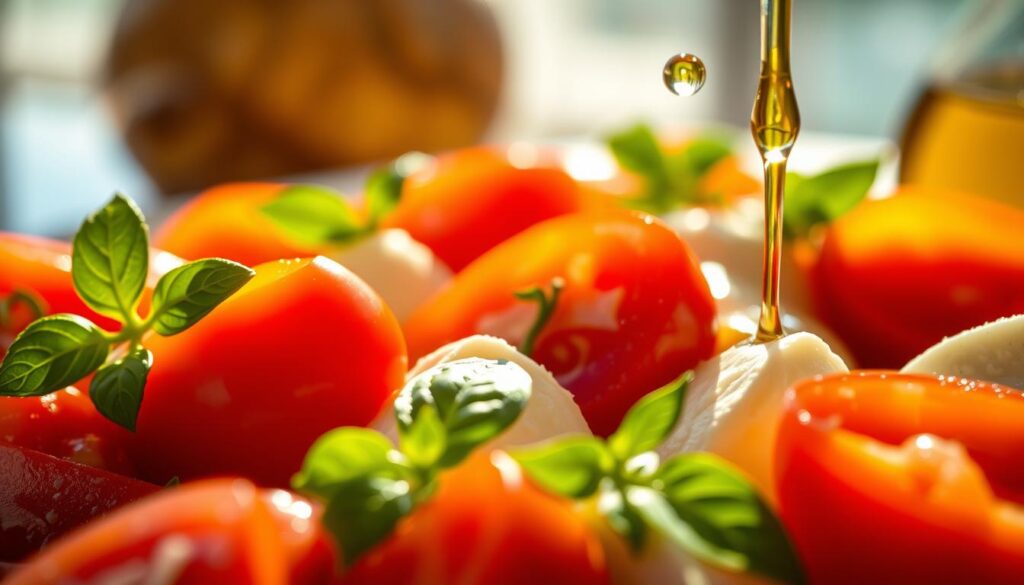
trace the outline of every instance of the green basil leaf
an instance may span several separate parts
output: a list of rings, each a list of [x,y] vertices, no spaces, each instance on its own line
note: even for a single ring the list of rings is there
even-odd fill
[[[733,150],[730,140],[713,135],[703,135],[695,138],[687,144],[685,148],[677,156],[693,176],[699,178],[709,171],[714,165],[733,154]]]
[[[359,477],[338,486],[328,502],[321,522],[334,537],[343,556],[345,565],[351,566],[365,553],[384,541],[393,531],[399,520],[412,511],[414,503],[408,483],[402,480],[378,477]]]
[[[633,552],[638,553],[643,550],[648,538],[648,528],[643,518],[636,509],[624,498],[622,493],[609,479],[602,483],[597,501],[598,510],[614,531],[624,538]]]
[[[430,468],[444,455],[447,440],[445,428],[435,408],[430,404],[420,409],[415,419],[410,426],[400,428],[400,444],[401,450],[410,463],[419,468]]]
[[[292,486],[297,490],[330,499],[339,486],[358,478],[385,473],[395,465],[387,457],[392,449],[390,441],[380,433],[369,429],[354,427],[343,427],[328,432],[318,439],[307,453],[300,472],[293,477]]]
[[[255,273],[243,265],[225,259],[204,259],[189,263],[171,270],[159,280],[154,291],[151,320],[154,328],[159,334],[167,336],[179,333],[189,328],[229,297],[253,277]]]
[[[514,451],[512,455],[531,479],[547,491],[572,499],[586,498],[594,494],[600,486],[602,479],[611,474],[614,463],[603,442],[595,437],[579,437],[552,441],[548,443]]]
[[[365,191],[366,204],[371,223],[375,225],[398,205],[406,177],[397,170],[396,166],[392,164],[378,169],[371,173],[367,180]]]
[[[788,583],[804,583],[804,576],[795,551],[782,525],[748,480],[723,459],[707,453],[696,453],[677,456],[665,462],[655,478],[666,501],[686,529],[674,538],[692,554],[709,562],[728,568],[747,571]],[[683,527],[676,526],[673,530],[679,532]]]
[[[627,494],[628,501],[647,525],[666,537],[690,555],[719,567],[736,572],[742,572],[748,567],[744,556],[725,548],[718,548],[701,537],[690,525],[680,518],[665,496],[653,489],[639,486],[629,486]]]
[[[88,306],[100,314],[127,322],[137,306],[148,274],[149,252],[149,239],[148,228],[140,211],[130,199],[121,194],[117,194],[106,206],[86,219],[76,234],[73,243],[71,272],[75,288],[79,295]]]
[[[660,144],[652,128],[645,124],[639,124],[608,137],[607,142],[610,149],[620,166],[647,178],[667,183],[669,178],[667,164]]]
[[[286,189],[274,199],[262,207],[262,212],[290,237],[307,245],[317,245],[327,243],[342,243],[354,240],[366,233],[366,228],[346,201],[338,194],[326,188],[306,185],[298,185]]]
[[[67,314],[59,314],[40,319],[32,323],[15,338],[0,366],[0,395],[11,396],[42,396],[61,389],[80,380],[103,364],[109,351],[109,343],[102,331],[91,322],[79,316]]]
[[[148,374],[152,364],[152,353],[147,349],[139,348],[120,359],[100,367],[90,385],[89,395],[98,412],[115,423],[134,432]]]
[[[828,170],[815,176],[804,176],[791,173],[787,175],[786,199],[784,209],[784,232],[787,237],[805,237],[814,225],[832,222],[851,210],[866,197],[875,180],[880,163],[879,159],[842,165]]]
[[[674,427],[681,413],[687,388],[693,377],[691,372],[687,372],[678,379],[643,397],[628,411],[616,432],[608,438],[608,444],[611,451],[621,462],[643,453],[652,450],[662,443]]]
[[[629,200],[634,206],[653,212],[662,212],[673,208],[672,194],[673,176],[672,170],[652,129],[644,124],[640,124],[608,137],[607,142],[610,150],[620,166],[643,177],[646,183],[646,193],[639,199]]]
[[[421,374],[407,384],[395,399],[394,408],[400,429],[407,429],[412,426],[422,408],[429,405],[435,407],[446,431],[446,449],[439,463],[442,467],[451,467],[463,460],[473,449],[497,436],[517,420],[525,407],[532,390],[532,378],[519,366],[509,361],[468,358],[440,365]]]

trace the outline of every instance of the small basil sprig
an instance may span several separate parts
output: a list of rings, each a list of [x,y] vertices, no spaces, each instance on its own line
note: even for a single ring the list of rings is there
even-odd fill
[[[628,200],[631,206],[653,213],[663,213],[685,204],[700,204],[719,203],[720,195],[701,193],[698,187],[699,180],[718,162],[734,153],[728,141],[713,135],[698,136],[677,153],[668,152],[662,147],[650,126],[640,124],[607,137],[607,144],[620,166],[641,176],[645,183],[644,192],[638,197]]]
[[[95,372],[88,392],[98,411],[121,426],[134,430],[153,356],[143,345],[143,338],[151,330],[161,335],[174,335],[190,327],[245,284],[255,274],[248,267],[223,259],[197,260],[171,270],[157,282],[150,311],[144,318],[137,312],[149,270],[149,233],[142,214],[131,200],[118,193],[105,207],[87,218],[75,236],[73,244],[71,274],[76,291],[86,305],[100,314],[113,318],[123,326],[117,332],[107,332],[83,316],[59,314],[36,319],[15,338],[0,366],[0,395],[25,397],[45,395],[64,388]],[[114,353],[120,347],[126,348],[122,354]]]
[[[295,489],[318,497],[326,502],[323,523],[338,542],[345,564],[349,566],[390,535],[399,521],[432,495],[441,472],[460,463],[476,448],[494,438],[514,423],[523,411],[532,391],[532,380],[521,367],[509,361],[469,358],[436,366],[409,381],[395,399],[394,409],[399,431],[399,443],[396,449],[383,434],[366,428],[344,427],[328,432],[314,443],[292,484]]]
[[[695,557],[728,570],[750,572],[785,582],[802,584],[804,577],[793,548],[781,524],[744,476],[719,457],[706,453],[679,454],[662,463],[654,451],[670,433],[681,415],[686,388],[692,378],[690,373],[641,399],[629,410],[617,431],[605,441],[595,437],[560,438],[545,444],[514,451],[512,455],[535,482],[552,493],[577,500],[592,498],[611,526],[625,538],[636,552],[643,548],[652,528]]]
[[[380,222],[398,205],[405,180],[412,173],[423,168],[431,160],[429,156],[421,153],[409,153],[373,171],[368,177],[364,191],[364,199],[367,213],[365,218],[355,211],[342,195],[325,187],[310,185],[296,185],[285,189],[261,209],[262,213],[290,237],[299,242],[313,246],[327,244],[349,244],[371,234],[378,228]]]
[[[814,226],[831,222],[850,211],[866,197],[875,180],[880,164],[878,159],[845,164],[835,167],[813,176],[806,176],[796,173],[787,173],[783,224],[784,228],[784,235],[788,238],[806,237]]]
[[[546,292],[540,285],[514,292],[514,296],[518,299],[538,303],[538,314],[518,349],[524,355],[531,357],[538,337],[553,315],[565,284],[564,279],[555,276],[549,283],[550,293]]]

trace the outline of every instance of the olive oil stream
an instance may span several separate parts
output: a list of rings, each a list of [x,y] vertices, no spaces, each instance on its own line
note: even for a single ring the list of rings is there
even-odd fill
[[[790,70],[790,42],[791,0],[761,0],[761,62],[758,86],[751,117],[751,132],[761,155],[764,171],[765,231],[761,310],[755,341],[763,342],[778,339],[784,335],[779,307],[783,209],[787,160],[799,132],[800,118]],[[694,55],[682,53],[669,58],[663,69],[663,79],[669,90],[678,95],[692,95],[701,89],[706,79],[706,69],[702,61]]]
[[[765,241],[764,248],[761,310],[756,341],[770,341],[784,336],[779,307],[783,207],[787,159],[799,132],[800,118],[790,71],[790,38],[791,0],[761,0],[761,66],[758,87],[751,117],[751,132],[762,157],[765,179]]]

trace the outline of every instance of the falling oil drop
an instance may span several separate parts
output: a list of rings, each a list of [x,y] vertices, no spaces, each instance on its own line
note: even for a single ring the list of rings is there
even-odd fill
[[[680,53],[671,57],[666,63],[663,70],[663,80],[666,86],[672,93],[682,96],[691,96],[700,91],[706,80],[706,67],[699,57],[688,53]]]

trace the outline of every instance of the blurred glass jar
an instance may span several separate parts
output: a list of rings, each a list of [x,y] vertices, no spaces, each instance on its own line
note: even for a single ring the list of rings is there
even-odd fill
[[[988,196],[1024,207],[1024,0],[979,0],[971,3],[974,8],[959,31],[947,39],[939,56],[931,85],[924,91],[908,121],[902,144],[901,181],[938,189],[951,189]]]
[[[276,176],[387,159],[411,150],[434,151],[470,144],[481,138],[494,112],[501,86],[502,58],[497,28],[488,9],[477,0],[128,0],[116,30],[109,56],[105,86],[113,111],[131,150],[164,193],[196,190],[219,182]]]

